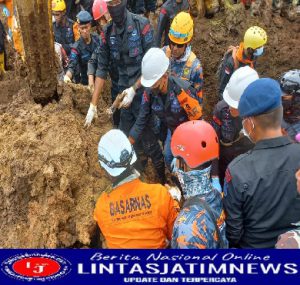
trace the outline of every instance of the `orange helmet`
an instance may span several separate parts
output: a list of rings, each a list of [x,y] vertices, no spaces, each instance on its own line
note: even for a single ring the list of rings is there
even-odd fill
[[[202,120],[192,120],[184,123],[177,127],[172,137],[171,142],[171,150],[175,158],[176,157],[181,157],[190,168],[195,168],[200,166],[203,164],[219,157],[219,143],[217,135],[213,127],[208,123]]]

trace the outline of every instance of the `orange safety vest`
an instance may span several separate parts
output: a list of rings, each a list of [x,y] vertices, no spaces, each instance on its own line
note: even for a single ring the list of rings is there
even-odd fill
[[[246,58],[244,58],[244,43],[240,43],[240,45],[235,47],[236,46],[230,46],[227,52],[227,53],[232,52],[232,56],[234,63],[234,70],[238,69],[241,62],[242,63],[243,63],[250,66],[252,68],[254,68],[254,61]]]
[[[79,40],[80,37],[79,26],[78,22],[75,22],[73,25],[73,29],[74,39],[75,41]]]
[[[184,66],[183,66],[181,79],[188,81],[189,81],[193,84],[194,83],[190,81],[191,72],[191,68],[193,63],[197,58],[197,56],[192,52],[191,52],[189,57]],[[168,46],[165,51],[166,56],[169,58],[171,58],[171,50],[169,46]],[[203,98],[203,91],[199,92],[197,92],[197,96],[200,98]]]
[[[171,240],[173,228],[178,212],[178,203],[173,200],[165,187],[159,184],[149,184],[143,183],[139,178],[135,180],[122,184],[109,193],[102,193],[96,204],[94,212],[94,218],[97,222],[104,237],[108,248],[125,249],[131,248],[152,249],[165,248],[167,245],[166,239]]]

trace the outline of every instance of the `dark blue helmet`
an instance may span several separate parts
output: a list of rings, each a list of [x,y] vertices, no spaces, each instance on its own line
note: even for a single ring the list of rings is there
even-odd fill
[[[280,79],[280,85],[281,89],[285,94],[290,95],[300,95],[300,70],[298,70],[294,69],[296,70],[291,70],[283,74]]]

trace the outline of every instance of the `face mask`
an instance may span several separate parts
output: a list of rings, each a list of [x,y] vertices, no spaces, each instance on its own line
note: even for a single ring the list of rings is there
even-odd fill
[[[122,1],[119,5],[115,6],[107,6],[108,10],[113,21],[118,27],[122,27],[126,19],[126,10],[127,0],[122,0]]]
[[[250,132],[249,134],[244,127],[244,124],[242,130],[243,135],[247,137],[252,143],[253,141],[250,136]],[[251,120],[253,128],[254,130],[254,125],[252,121],[253,120]]]
[[[194,170],[186,172],[183,171],[177,168],[176,171],[177,176],[182,188],[184,197],[186,199],[197,195],[201,195],[206,194],[212,191],[212,186],[210,178],[211,166],[207,168],[202,170]]]
[[[264,47],[263,46],[255,50],[256,51],[252,54],[256,57],[258,57],[262,55],[264,51]]]

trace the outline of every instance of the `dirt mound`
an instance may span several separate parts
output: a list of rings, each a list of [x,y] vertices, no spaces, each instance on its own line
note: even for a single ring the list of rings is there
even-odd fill
[[[89,245],[94,228],[92,216],[95,200],[100,193],[108,184],[97,164],[97,144],[100,136],[111,127],[109,122],[100,127],[96,124],[87,131],[83,127],[84,117],[74,107],[78,101],[79,94],[75,97],[71,89],[67,88],[59,102],[50,103],[43,107],[32,100],[27,89],[21,90],[10,104],[6,106],[0,118],[0,145],[1,149],[0,158],[0,198],[1,202],[0,209],[1,230],[0,247],[35,247],[39,248],[70,247],[77,243]],[[87,103],[91,99],[87,98]],[[87,104],[83,107],[88,108]]]
[[[257,63],[257,71],[261,77],[267,77],[278,78],[282,72],[292,69],[300,67],[300,36],[300,22],[290,22],[284,18],[282,18],[278,15],[273,15],[270,8],[263,11],[261,17],[252,17],[249,10],[244,9],[243,4],[240,4],[227,7],[224,13],[219,13],[212,20],[202,19],[196,20],[195,25],[195,36],[193,42],[193,49],[202,62],[204,73],[204,95],[205,113],[207,118],[211,118],[213,107],[218,100],[217,87],[218,86],[216,72],[223,56],[227,49],[231,45],[238,45],[243,39],[244,32],[251,26],[257,25],[265,29],[268,35],[268,42],[265,48],[264,56],[260,57]]]

